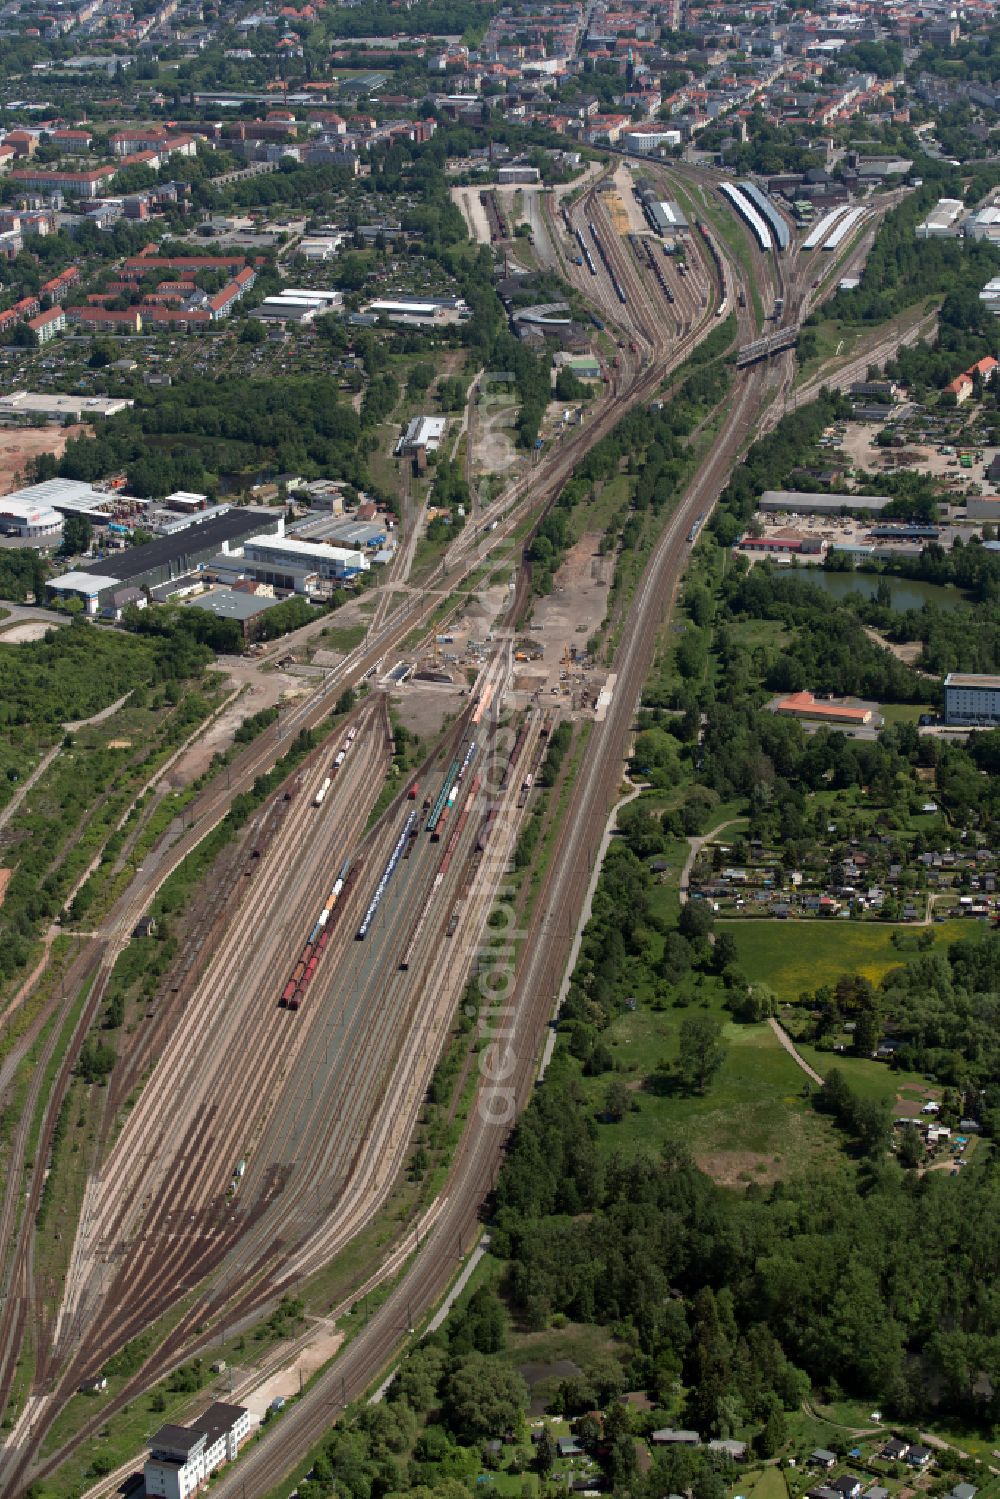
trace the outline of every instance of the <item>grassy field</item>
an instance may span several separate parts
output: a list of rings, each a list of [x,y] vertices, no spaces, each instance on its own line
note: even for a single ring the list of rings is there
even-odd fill
[[[720,921],[717,928],[731,933],[737,944],[740,965],[751,981],[768,983],[780,1001],[796,1002],[802,993],[833,982],[843,974],[861,974],[877,985],[889,970],[909,960],[915,949],[900,951],[892,945],[892,934],[900,929],[888,924],[837,921],[779,922],[765,919],[758,921]],[[978,923],[954,920],[931,926],[936,946],[944,946],[960,938],[977,938],[983,931]]]
[[[770,1180],[820,1166],[829,1153],[828,1126],[810,1108],[804,1096],[804,1075],[767,1026],[735,1024],[723,1007],[721,987],[711,980],[697,983],[691,1007],[656,1010],[641,1007],[618,1018],[607,1036],[618,1076],[624,1079],[632,1095],[632,1107],[619,1123],[601,1122],[599,1140],[606,1151],[630,1154],[661,1148],[672,1140],[683,1140],[703,1168],[718,1181],[731,1185]],[[675,1061],[683,1017],[702,1005],[722,1021],[727,1056],[706,1094],[689,1095],[647,1084],[660,1066]],[[584,1080],[600,1118],[608,1077]]]
[[[736,1499],[773,1499],[788,1499],[788,1492],[782,1471],[773,1465],[760,1470],[744,1472],[729,1492]]]
[[[367,632],[367,626],[362,623],[352,625],[340,626],[332,626],[322,631],[314,642],[314,646],[347,653],[362,642]]]

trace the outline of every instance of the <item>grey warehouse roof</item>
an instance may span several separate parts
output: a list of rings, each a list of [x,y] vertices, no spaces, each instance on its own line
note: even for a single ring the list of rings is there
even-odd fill
[[[117,579],[127,580],[170,565],[175,562],[186,566],[185,559],[195,554],[214,554],[224,543],[241,540],[276,524],[281,512],[250,508],[233,508],[220,515],[210,515],[174,534],[116,554],[113,565]],[[86,573],[103,573],[107,563],[95,563],[81,570]]]
[[[217,588],[183,601],[181,607],[202,609],[220,618],[232,619],[241,622],[248,620],[273,607],[280,602],[272,597],[265,597],[251,593],[221,588]]]
[[[828,493],[766,490],[761,494],[758,503],[760,509],[779,509],[803,512],[810,510],[838,512],[842,509],[880,511],[889,503],[889,497],[844,493]]]

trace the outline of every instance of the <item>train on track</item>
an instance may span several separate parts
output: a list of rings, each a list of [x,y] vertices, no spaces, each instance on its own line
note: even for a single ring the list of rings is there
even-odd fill
[[[603,265],[610,279],[617,298],[622,305],[627,305],[626,295],[615,273],[603,244],[593,221],[588,221],[588,229]],[[581,245],[585,243],[579,231],[576,231]]]
[[[361,866],[346,859],[335,881],[300,953],[292,973],[286,983],[279,999],[279,1007],[295,1011],[299,1009],[332,933],[336,919],[358,876]]]
[[[695,226],[700,233],[709,251],[716,273],[719,289],[719,302],[716,312],[716,316],[721,317],[727,313],[729,300],[725,265],[713,235],[703,220],[695,219]]]
[[[355,935],[355,940],[364,941],[366,937],[393,875],[407,846],[411,831],[417,821],[418,814],[415,810],[410,812],[384,869],[378,884]]]
[[[669,304],[673,305],[675,301],[674,293],[668,282],[663,268],[662,259],[657,259],[653,252],[651,243],[647,240],[642,240],[644,248],[647,265],[657,281]]]
[[[475,756],[477,748],[477,741],[472,741],[469,746],[450,787],[432,827],[428,822],[431,842],[439,842],[444,828],[459,797],[464,779]]]
[[[705,512],[700,512],[691,527],[687,537],[688,544],[694,544],[703,525],[705,520]]]
[[[333,780],[343,766],[347,756],[358,734],[357,726],[352,726],[345,737],[330,766],[328,775],[324,778],[313,799],[313,805],[318,808],[322,805],[330,789]]]
[[[578,229],[573,231],[576,240],[580,248],[582,259],[586,264],[591,275],[596,277],[597,271],[592,258],[588,247],[580,230]]]
[[[480,192],[480,202],[485,212],[490,232],[491,243],[495,243],[509,238],[509,227],[505,216],[500,207],[495,192]]]

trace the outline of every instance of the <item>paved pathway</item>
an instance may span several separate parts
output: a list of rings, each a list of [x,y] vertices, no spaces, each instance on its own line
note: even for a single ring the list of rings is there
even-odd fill
[[[723,831],[737,822],[742,822],[747,819],[741,817],[729,819],[723,822],[706,834],[701,836],[688,838],[690,850],[681,872],[679,891],[679,900],[682,905],[686,903],[688,898],[690,874],[697,856],[705,845],[711,842]]]
[[[816,1071],[803,1057],[796,1048],[792,1039],[777,1019],[771,1017],[768,1023],[780,1043],[806,1075],[820,1087],[824,1086],[824,1080]]]

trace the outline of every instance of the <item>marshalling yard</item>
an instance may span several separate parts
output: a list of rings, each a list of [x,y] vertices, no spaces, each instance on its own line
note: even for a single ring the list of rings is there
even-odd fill
[[[185,938],[107,1092],[104,1157],[88,1182],[61,1298],[34,1294],[29,1233],[41,1181],[33,1181],[20,1219],[9,1189],[0,1207],[10,1242],[0,1323],[0,1385],[9,1392],[21,1336],[30,1322],[40,1354],[33,1387],[0,1458],[0,1486],[13,1496],[61,1463],[109,1417],[226,1328],[247,1327],[285,1291],[302,1284],[371,1222],[404,1167],[422,1103],[515,848],[552,729],[566,714],[596,719],[568,789],[504,1001],[505,1033],[517,1041],[497,1059],[512,1110],[500,1120],[473,1109],[441,1191],[364,1274],[397,1277],[381,1304],[310,1388],[216,1485],[219,1495],[267,1494],[330,1424],[336,1409],[382,1379],[413,1329],[440,1300],[473,1242],[512,1119],[531,1094],[540,1053],[581,921],[631,738],[634,711],[692,541],[766,411],[787,394],[795,367],[787,346],[736,370],[714,442],[656,539],[629,607],[610,671],[589,661],[588,637],[604,618],[612,573],[588,535],[565,558],[551,595],[532,601],[522,542],[587,451],[635,404],[669,396],[671,376],[728,313],[744,348],[762,337],[749,286],[791,331],[818,295],[810,257],[755,240],[725,206],[709,169],[654,170],[665,196],[682,193],[704,220],[689,239],[684,272],[636,243],[637,209],[625,201],[627,174],[590,182],[575,201],[533,200],[539,253],[582,295],[605,331],[606,379],[583,424],[568,428],[455,538],[423,589],[386,590],[362,642],[319,675],[192,805],[189,823],[149,859],[64,981],[91,984],[83,1022],[97,1012],[114,962],[160,882],[306,726],[320,730],[344,687],[365,688],[358,701],[255,812],[196,897]],[[167,1331],[139,1369],[58,1448],[38,1457],[46,1431],[81,1383],[161,1316]],[[389,693],[403,716],[418,696],[445,721],[424,764],[401,779],[393,802],[373,819],[392,759]],[[37,1149],[47,1150],[64,1075],[59,1072]],[[265,670],[290,646],[284,643],[259,661]],[[93,1490],[112,1493],[128,1469]],[[442,624],[440,600],[457,600]]]

